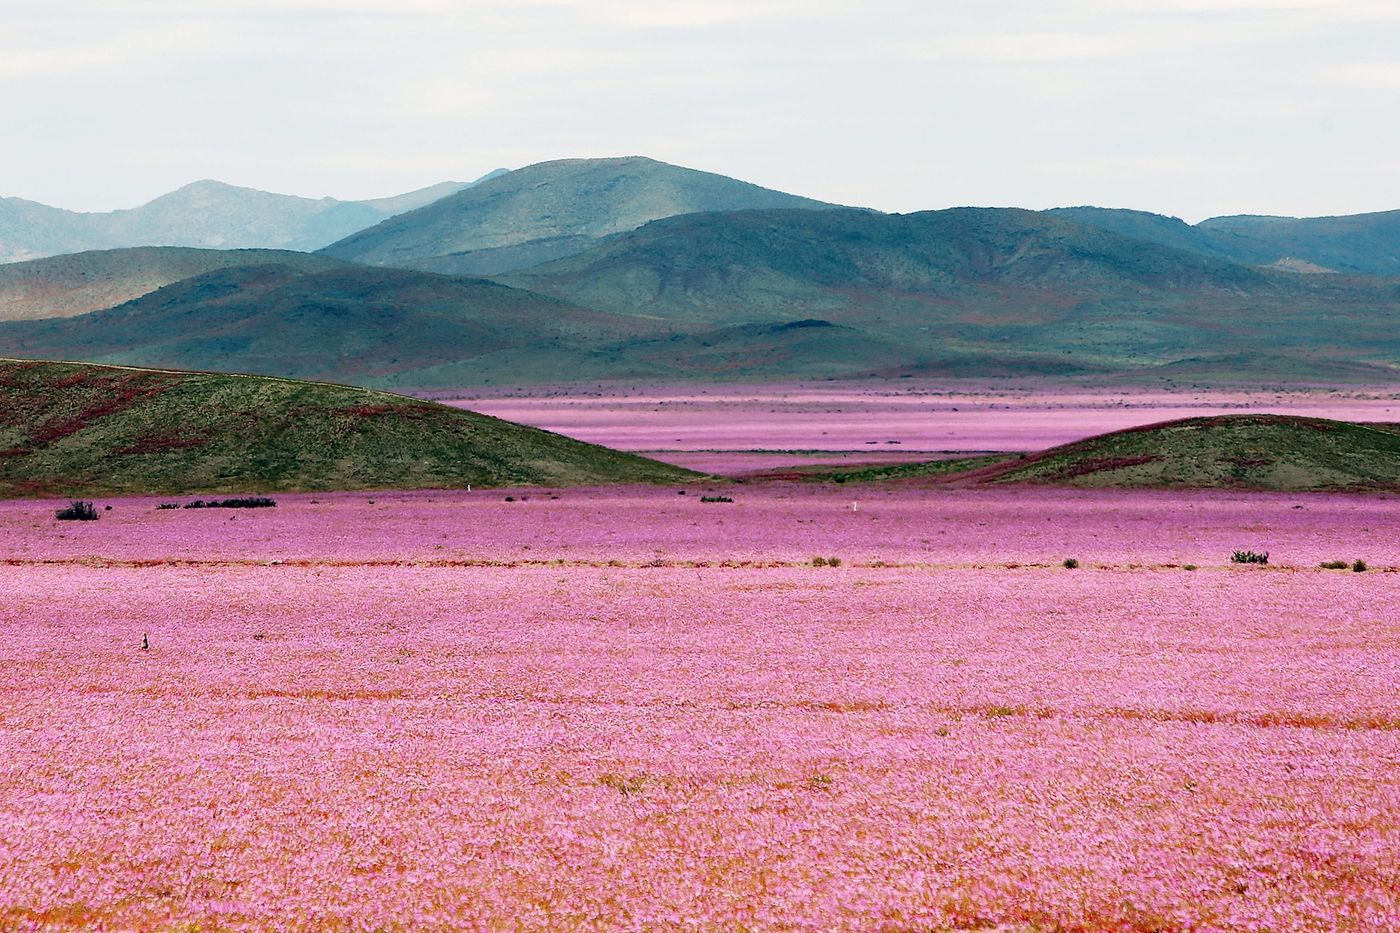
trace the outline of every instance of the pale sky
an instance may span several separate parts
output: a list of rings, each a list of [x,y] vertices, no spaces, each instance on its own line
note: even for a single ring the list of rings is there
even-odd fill
[[[1400,0],[372,0],[0,0],[0,192],[82,211],[129,207],[200,177],[305,196],[373,197],[552,158],[641,154],[831,201],[901,212],[971,204],[1040,208],[1085,203],[1146,209],[1194,220],[1225,213],[1331,214],[1400,208]]]

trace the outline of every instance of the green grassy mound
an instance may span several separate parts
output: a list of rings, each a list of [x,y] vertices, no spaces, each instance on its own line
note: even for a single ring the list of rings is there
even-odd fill
[[[1086,487],[1159,488],[1231,488],[1286,491],[1400,489],[1400,425],[1354,423],[1315,418],[1262,414],[1243,414],[1192,418],[1143,426],[1092,437],[1029,455],[1008,454],[904,464],[828,473],[823,478],[843,482],[926,480],[964,485],[991,483],[1029,483]]]
[[[1191,418],[1109,433],[1051,449],[1007,465],[984,480],[994,482],[1031,482],[1093,487],[1172,487],[1243,488],[1290,491],[1400,487],[1400,429],[1392,425],[1363,424],[1304,417],[1254,414]]]
[[[393,394],[327,384],[251,376],[158,371],[80,364],[0,360],[0,496],[151,494],[206,492],[458,487],[535,484],[556,486],[622,482],[672,482],[696,476],[690,471],[482,415]]]

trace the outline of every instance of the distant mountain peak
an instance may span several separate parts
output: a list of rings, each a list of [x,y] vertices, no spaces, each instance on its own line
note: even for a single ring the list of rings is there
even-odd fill
[[[497,176],[426,207],[394,217],[326,248],[326,255],[373,264],[447,272],[498,273],[525,267],[549,242],[552,256],[580,252],[597,239],[637,228],[650,221],[683,214],[744,209],[781,208],[827,209],[835,206],[712,173],[662,162],[646,156],[624,156],[562,159],[537,163]],[[474,254],[493,250],[487,268],[476,264]]]

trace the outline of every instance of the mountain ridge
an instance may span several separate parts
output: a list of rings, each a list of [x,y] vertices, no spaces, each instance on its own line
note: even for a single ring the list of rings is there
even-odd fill
[[[321,252],[332,257],[371,264],[443,271],[443,258],[495,250],[518,248],[530,242],[576,239],[579,248],[608,235],[632,229],[657,218],[706,211],[779,206],[823,210],[835,206],[712,173],[669,164],[638,155],[593,159],[566,159],[532,164],[486,181],[420,209],[395,216],[324,248]],[[491,271],[502,273],[518,266],[496,262]]]
[[[440,197],[466,189],[477,182],[445,182],[401,194],[359,201],[280,194],[203,178],[156,197],[136,207],[104,212],[71,211],[19,198],[0,198],[0,264],[84,251],[145,246],[178,246],[202,248],[280,248],[311,251],[402,211],[416,209]]]

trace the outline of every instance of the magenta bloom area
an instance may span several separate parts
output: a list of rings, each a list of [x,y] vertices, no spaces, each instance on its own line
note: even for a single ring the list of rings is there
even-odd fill
[[[705,487],[294,495],[262,510],[156,510],[157,499],[112,500],[97,522],[54,522],[52,502],[0,502],[0,929],[183,929],[1375,931],[1400,928],[1400,501],[1372,496],[807,486],[777,483],[715,487],[734,502],[700,502]],[[1367,572],[1319,570],[1320,560],[1359,558]],[[1240,548],[1270,552],[1264,567],[1230,563]]]
[[[1392,389],[1347,388],[1266,391],[1081,389],[1023,381],[1019,388],[891,379],[882,383],[827,383],[748,386],[604,386],[589,394],[576,388],[522,390],[509,397],[476,396],[447,402],[620,449],[654,452],[661,459],[672,460],[668,453],[719,450],[731,452],[723,467],[734,463],[734,452],[753,451],[754,459],[738,461],[735,470],[771,465],[772,451],[841,451],[861,459],[886,460],[901,452],[1036,450],[1150,422],[1241,411],[1259,411],[1359,421],[1400,422],[1400,400]],[[687,458],[673,460],[706,471],[728,472]]]

